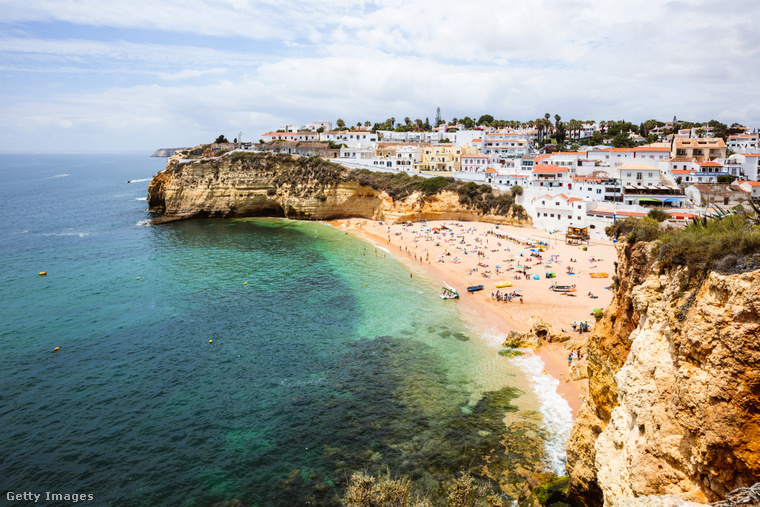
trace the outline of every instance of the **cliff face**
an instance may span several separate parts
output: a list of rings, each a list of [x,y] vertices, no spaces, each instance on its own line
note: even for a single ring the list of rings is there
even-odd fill
[[[352,181],[336,179],[333,173],[320,173],[321,180],[311,180],[307,177],[295,177],[293,172],[298,159],[270,154],[247,154],[239,157],[229,156],[190,162],[175,154],[167,161],[167,168],[155,175],[148,188],[150,210],[162,214],[154,223],[197,217],[229,217],[270,216],[300,219],[326,220],[341,218],[363,218],[393,222],[426,219],[476,219],[495,223],[514,224],[531,223],[509,216],[483,216],[460,205],[457,193],[443,192],[426,197],[416,193],[402,200],[393,200],[385,193]],[[319,173],[318,169],[307,174]]]
[[[619,245],[618,288],[611,304],[588,341],[590,398],[579,413],[568,446],[569,495],[581,506],[615,505],[637,496],[673,494],[682,499],[705,503],[719,500],[733,489],[749,486],[760,480],[760,271],[726,275],[713,272],[688,283],[684,267],[659,275],[659,266],[649,254],[650,244]]]

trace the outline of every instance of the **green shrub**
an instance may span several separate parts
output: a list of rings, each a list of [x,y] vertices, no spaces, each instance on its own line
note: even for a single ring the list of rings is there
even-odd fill
[[[657,222],[662,222],[666,220],[670,219],[670,215],[666,212],[660,209],[655,208],[649,211],[647,217],[657,220]]]

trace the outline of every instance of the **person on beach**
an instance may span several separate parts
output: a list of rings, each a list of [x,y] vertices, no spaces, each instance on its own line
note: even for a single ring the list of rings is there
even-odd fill
[[[572,354],[569,354],[568,357],[568,366],[571,367],[572,359]]]

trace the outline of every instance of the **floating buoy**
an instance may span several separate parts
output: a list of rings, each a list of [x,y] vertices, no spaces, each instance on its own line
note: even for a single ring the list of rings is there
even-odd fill
[[[136,280],[140,280],[140,277],[136,277]]]
[[[40,272],[39,275],[39,276],[43,276],[47,275],[47,272],[43,271],[44,272]]]
[[[213,341],[214,340],[209,340],[210,345]]]
[[[244,285],[247,285],[248,283],[249,282],[244,282]]]
[[[54,351],[58,351],[59,349],[59,347],[55,347],[54,350]]]

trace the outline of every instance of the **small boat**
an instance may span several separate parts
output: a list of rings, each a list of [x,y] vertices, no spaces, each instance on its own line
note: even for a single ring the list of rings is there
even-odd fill
[[[508,281],[504,281],[500,282],[497,282],[495,286],[498,288],[510,287],[513,286],[513,283]]]
[[[467,287],[467,291],[471,293],[485,289],[483,285],[474,285],[476,286],[471,286]]]
[[[555,285],[557,284],[550,286],[550,289],[556,292],[575,292],[576,290],[575,285]]]
[[[460,297],[459,296],[458,292],[451,288],[443,285],[442,290],[440,297],[443,299],[457,299]]]
[[[593,278],[606,278],[608,277],[608,273],[602,272],[599,272],[595,273],[590,273],[590,277]]]

